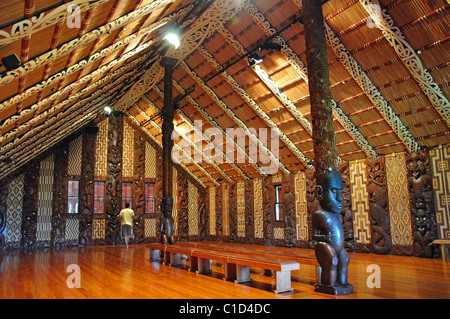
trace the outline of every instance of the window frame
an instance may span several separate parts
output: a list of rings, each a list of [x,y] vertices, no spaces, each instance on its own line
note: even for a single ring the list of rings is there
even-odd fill
[[[278,185],[274,185],[274,212],[275,222],[282,222],[284,221],[283,202],[283,198],[282,185],[280,184],[276,184]]]
[[[80,182],[79,180],[69,179],[67,182],[67,211],[66,211],[68,215],[78,215],[79,211],[80,197],[80,190],[79,185],[80,187]],[[71,188],[70,186],[71,182],[76,182],[77,184],[77,192],[76,196],[70,193],[69,192]],[[70,209],[72,204],[71,198],[76,198],[76,203],[74,211],[70,211],[73,209]]]

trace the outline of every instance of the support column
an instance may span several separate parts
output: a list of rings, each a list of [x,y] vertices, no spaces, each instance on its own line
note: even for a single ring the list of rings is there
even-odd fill
[[[306,55],[307,59],[314,149],[314,162],[316,183],[315,196],[319,201],[321,208],[315,211],[312,216],[312,239],[316,241],[315,251],[316,257],[322,269],[320,283],[316,287],[316,291],[336,295],[347,294],[353,292],[353,286],[347,283],[347,277],[349,257],[344,248],[344,236],[341,213],[343,201],[342,193],[343,181],[339,173],[338,158],[335,140],[335,132],[333,123],[332,102],[329,77],[328,61],[323,16],[321,5],[321,0],[303,0],[303,18],[305,25]]]
[[[178,60],[166,57],[162,59],[161,64],[165,69],[164,80],[164,105],[162,111],[162,115],[163,123],[162,127],[163,161],[163,197],[161,207],[163,214],[161,218],[161,242],[171,244],[173,242],[172,237],[174,230],[174,221],[172,217],[173,200],[172,193],[172,164],[171,153],[173,145],[172,134],[174,128],[173,121],[175,108],[174,107],[172,97],[172,76],[173,68]]]

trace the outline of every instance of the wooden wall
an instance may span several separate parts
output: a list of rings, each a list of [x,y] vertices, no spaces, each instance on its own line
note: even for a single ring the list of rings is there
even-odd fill
[[[342,212],[345,237],[345,247],[350,251],[384,254],[409,255],[432,258],[439,258],[439,251],[432,241],[437,238],[450,238],[449,225],[450,215],[448,201],[450,173],[450,148],[437,148],[429,151],[423,151],[413,154],[400,153],[383,156],[373,160],[363,160],[341,163],[340,170],[344,182],[343,199],[344,203]],[[243,182],[231,183],[208,188],[209,220],[206,239],[212,240],[294,247],[312,248],[310,216],[319,207],[314,195],[315,182],[313,170],[285,175],[266,176]],[[284,220],[275,222],[274,208],[274,185],[281,185],[283,192]]]
[[[119,115],[99,119],[97,125],[99,129],[96,134],[82,129],[43,154],[38,156],[18,171],[0,182],[0,249],[17,248],[39,248],[61,246],[116,244],[121,243],[118,215],[122,204],[122,182],[132,182],[132,206],[137,216],[134,228],[134,243],[142,243],[160,240],[160,215],[159,204],[162,198],[162,155],[161,148],[126,117]],[[178,237],[183,240],[197,240],[206,236],[206,206],[202,198],[206,198],[206,190],[183,169],[174,165],[174,215]],[[79,207],[78,214],[67,214],[68,180],[79,180]],[[105,214],[94,214],[94,181],[105,181]],[[144,182],[155,182],[156,212],[152,214],[145,214]]]

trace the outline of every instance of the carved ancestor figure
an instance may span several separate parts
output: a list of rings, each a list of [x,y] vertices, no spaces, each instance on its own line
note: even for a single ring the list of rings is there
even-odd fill
[[[439,254],[437,248],[432,243],[436,236],[436,227],[434,205],[432,190],[432,180],[429,173],[428,155],[426,150],[420,150],[409,155],[407,159],[408,181],[408,188],[410,196],[410,201],[412,218],[413,238],[413,252],[415,257],[426,257],[431,258]]]
[[[372,160],[367,160],[368,174],[368,186],[367,186],[369,198],[369,215],[372,233],[371,239],[371,243],[373,251],[378,254],[385,254],[389,253],[392,243],[390,232],[390,227],[389,216],[387,211],[388,207],[387,194],[387,187],[386,174],[384,166],[384,157],[380,157]]]
[[[321,283],[316,287],[316,291],[339,295],[353,292],[353,286],[347,282],[349,257],[344,247],[344,234],[342,224],[342,217],[341,213],[343,200],[342,196],[343,182],[340,174],[336,171],[331,170],[317,175],[316,196],[320,203],[321,208],[312,215],[313,239],[317,241],[315,251],[316,257],[322,269],[321,279]]]
[[[342,178],[344,187],[342,192],[343,200],[343,205],[342,209],[341,214],[343,218],[344,242],[344,246],[347,251],[354,251],[354,236],[352,220],[351,201],[350,185],[349,170],[349,161],[343,161],[339,167],[339,172]]]

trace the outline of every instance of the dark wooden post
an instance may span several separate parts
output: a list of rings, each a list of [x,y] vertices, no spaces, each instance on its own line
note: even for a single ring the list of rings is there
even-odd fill
[[[341,213],[343,202],[342,191],[344,186],[339,171],[332,110],[332,100],[330,86],[328,64],[323,15],[321,5],[321,0],[303,0],[303,17],[305,29],[306,50],[311,108],[314,152],[314,161],[316,184],[315,195],[319,202],[321,207],[312,214],[312,239],[316,241],[315,251],[316,257],[322,269],[320,282],[316,287],[316,291],[336,295],[352,293],[354,287],[347,282],[349,257],[344,248],[344,236]]]
[[[173,68],[178,60],[166,57],[162,59],[161,64],[165,69],[164,80],[164,104],[162,112],[163,126],[162,124],[163,163],[163,197],[161,207],[163,214],[161,218],[161,242],[165,241],[170,244],[172,244],[172,237],[174,229],[174,221],[172,217],[173,200],[172,193],[172,164],[171,153],[173,145],[172,134],[174,128],[173,121],[175,108],[174,107],[172,97],[172,76]]]

